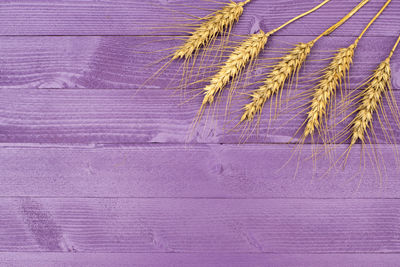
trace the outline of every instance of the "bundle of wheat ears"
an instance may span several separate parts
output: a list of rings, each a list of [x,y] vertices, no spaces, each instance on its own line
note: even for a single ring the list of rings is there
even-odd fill
[[[390,67],[390,61],[399,42],[399,37],[389,55],[377,68],[370,79],[363,85],[364,89],[361,93],[342,92],[347,82],[356,49],[365,33],[390,4],[391,0],[387,0],[379,11],[369,22],[354,41],[347,47],[338,49],[330,58],[329,64],[319,72],[314,84],[298,95],[299,99],[306,100],[306,104],[299,106],[303,109],[298,114],[304,117],[303,123],[295,134],[301,133],[298,143],[303,144],[307,138],[318,139],[324,143],[342,143],[341,138],[348,134],[349,148],[346,152],[346,157],[354,145],[359,141],[363,144],[372,142],[373,133],[372,122],[374,116],[380,109],[382,116],[376,115],[380,122],[388,120],[382,104],[383,98],[387,99],[392,116],[396,123],[400,126],[396,102],[392,93],[390,83],[391,76]],[[192,84],[199,84],[207,82],[197,96],[201,95],[202,99],[195,123],[200,120],[206,108],[215,102],[216,98],[221,96],[226,87],[231,84],[228,93],[228,104],[236,93],[236,82],[242,79],[243,72],[257,60],[265,48],[268,41],[273,34],[290,24],[310,14],[327,4],[332,0],[326,0],[309,10],[291,19],[274,29],[266,31],[261,30],[246,37],[241,42],[233,42],[230,53],[226,54],[228,39],[232,29],[251,1],[234,2],[230,0],[222,8],[203,18],[198,18],[199,24],[193,25],[189,37],[168,56],[169,60],[161,69],[175,61],[183,61],[184,67],[180,70],[185,76],[192,73],[198,56],[202,53],[207,53],[209,48],[213,46],[218,38],[222,39],[218,51],[226,55],[219,56],[220,62],[203,80],[195,80]],[[356,14],[369,0],[362,0],[346,15],[324,31],[311,41],[299,43],[289,50],[273,64],[269,66],[270,72],[262,73],[263,77],[255,83],[261,85],[245,94],[250,98],[248,103],[243,106],[237,125],[244,125],[259,124],[264,107],[268,101],[275,97],[276,109],[281,107],[282,92],[286,86],[291,88],[292,81],[296,79],[296,87],[302,67],[311,53],[315,44],[323,37],[329,35]],[[331,126],[328,121],[329,114],[336,113],[336,94],[339,89],[341,93],[343,105],[348,111],[351,106],[357,105],[354,111],[347,115],[345,119],[355,116],[351,122],[335,136],[330,136]],[[390,135],[390,130],[383,130],[386,137]],[[190,83],[185,82],[185,87]],[[370,129],[371,135],[367,134]]]

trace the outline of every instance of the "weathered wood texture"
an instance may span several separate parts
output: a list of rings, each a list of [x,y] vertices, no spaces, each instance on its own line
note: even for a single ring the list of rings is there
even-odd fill
[[[327,172],[328,162],[321,162],[314,167],[311,161],[301,161],[297,167],[297,158],[293,159],[286,167],[282,169],[293,151],[293,147],[282,145],[188,145],[156,145],[114,146],[57,146],[53,145],[43,146],[34,145],[17,147],[11,144],[0,149],[0,157],[3,163],[0,178],[0,196],[63,197],[70,197],[175,198],[355,198],[400,198],[399,185],[400,170],[397,166],[392,146],[379,146],[387,168],[386,177],[380,177],[374,165],[368,159],[363,170],[359,170],[360,147],[354,147],[346,169],[340,169]],[[304,157],[311,155],[311,146],[305,146],[303,150]],[[344,146],[339,146],[336,153],[340,154],[344,150]]]
[[[228,266],[235,267],[246,267],[250,265],[253,267],[263,267],[267,266],[282,267],[306,267],[315,266],[338,267],[352,267],[356,266],[371,267],[397,267],[400,257],[396,254],[282,254],[238,253],[110,253],[106,254],[102,253],[32,253],[27,252],[23,253],[0,253],[0,264],[7,266],[18,267],[69,266],[102,267],[116,266],[114,267],[132,267],[153,266],[174,267],[179,266],[202,267],[224,267]]]
[[[202,252],[218,253],[222,252],[261,253],[398,253],[400,249],[399,227],[398,227],[400,203],[398,199],[389,200],[377,199],[318,200],[302,199],[236,199],[150,199],[44,198],[2,198],[0,205],[0,220],[3,226],[0,231],[0,251],[31,252],[35,251],[94,252],[177,252],[181,253]]]
[[[104,1],[88,0],[80,1],[74,0],[70,1],[34,0],[7,0],[1,2],[0,17],[0,35],[141,35],[156,34],[143,26],[164,26],[184,16],[178,13],[174,14],[166,9],[173,9],[195,15],[207,15],[210,11],[201,9],[215,9],[222,6],[208,1],[188,1],[180,0],[168,1],[154,0],[146,1],[132,0]],[[275,28],[295,16],[308,10],[321,2],[320,0],[297,1],[282,0],[278,1],[260,1],[254,1],[245,8],[245,12],[235,30],[243,35],[261,28],[267,30]],[[331,2],[313,14],[308,16],[277,33],[279,35],[302,35],[319,34],[347,13],[356,5],[357,1],[337,0]],[[394,1],[381,19],[374,24],[368,35],[375,36],[397,36],[400,25],[400,19],[398,15],[400,11],[400,5],[399,1]],[[364,27],[386,1],[376,0],[368,4],[348,22],[347,26],[337,30],[334,35],[353,35]],[[191,5],[193,7],[185,7],[181,4]]]

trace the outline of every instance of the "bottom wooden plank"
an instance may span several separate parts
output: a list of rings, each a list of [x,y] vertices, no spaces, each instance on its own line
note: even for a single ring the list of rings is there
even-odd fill
[[[102,253],[106,252],[121,253],[146,252],[197,253],[202,252],[211,253],[230,252],[255,253],[400,253],[400,199],[350,199],[344,200],[332,199],[159,199],[69,198],[1,198],[0,203],[0,252],[79,252]]]
[[[245,254],[232,253],[214,254],[201,254],[155,253],[105,253],[101,254],[79,253],[0,253],[0,265],[11,267],[23,267],[27,266],[34,267],[60,266],[111,267],[133,267],[154,266],[171,267],[180,266],[201,267],[205,266],[210,267],[246,267],[250,266],[255,267],[318,267],[322,266],[329,267],[397,267],[400,260],[400,254],[263,254],[259,253]]]

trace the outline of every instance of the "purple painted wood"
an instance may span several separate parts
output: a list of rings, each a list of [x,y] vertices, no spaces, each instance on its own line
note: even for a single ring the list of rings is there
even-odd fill
[[[0,265],[11,266],[298,266],[397,266],[399,259],[399,175],[393,155],[394,146],[379,145],[387,168],[387,174],[381,177],[374,172],[374,165],[367,162],[364,172],[360,173],[359,146],[355,147],[345,170],[339,169],[320,180],[330,161],[320,161],[315,168],[311,162],[301,163],[295,180],[296,160],[278,173],[279,167],[291,156],[292,148],[280,143],[288,141],[301,120],[295,120],[279,130],[273,125],[268,137],[262,132],[260,138],[249,141],[267,144],[237,146],[238,133],[223,135],[222,120],[217,120],[218,126],[204,136],[198,135],[192,140],[196,145],[184,144],[188,128],[200,102],[199,97],[184,105],[165,88],[178,68],[178,64],[173,65],[155,81],[133,96],[142,84],[159,66],[147,66],[161,57],[163,53],[136,53],[141,49],[149,52],[181,44],[182,35],[161,44],[152,35],[183,33],[151,30],[146,26],[163,25],[172,21],[171,13],[159,7],[175,8],[198,15],[205,15],[208,11],[178,5],[187,4],[202,8],[216,8],[216,3],[197,1],[139,1],[135,0],[101,1],[93,0],[73,1],[6,0],[0,3],[0,182]],[[366,34],[356,53],[350,81],[353,88],[386,56],[400,30],[400,1],[392,1],[391,5]],[[271,29],[321,1],[255,0],[246,7],[245,13],[234,29],[234,33],[245,34],[262,29]],[[290,43],[309,40],[346,13],[357,1],[335,0],[320,10],[277,33],[268,44],[269,49],[288,48]],[[307,75],[325,66],[326,62],[315,61],[331,55],[333,49],[348,46],[385,0],[374,0],[333,34],[317,43],[303,74]],[[396,53],[392,63],[394,90],[400,89],[400,54]],[[277,127],[295,114],[290,112],[277,119]],[[308,156],[312,146],[305,145],[303,153]],[[262,57],[277,56],[267,50]],[[379,143],[384,137],[378,132]],[[222,142],[232,145],[215,145]]]
[[[146,80],[164,64],[154,64],[161,58],[165,57],[169,52],[155,52],[161,49],[172,48],[182,43],[182,40],[170,40],[172,37],[162,37],[168,41],[162,42],[156,41],[160,38],[144,37],[100,37],[96,36],[86,37],[39,37],[0,37],[0,58],[2,67],[0,74],[0,88],[24,88],[28,89],[37,88],[85,88],[96,89],[100,88],[119,89],[136,89],[142,87]],[[362,40],[357,48],[351,73],[353,87],[368,76],[379,62],[387,56],[395,41],[395,37],[369,37]],[[303,79],[327,65],[327,61],[316,61],[331,57],[334,51],[340,48],[346,47],[353,42],[355,37],[326,37],[317,42],[302,73]],[[312,40],[313,36],[299,36],[283,37],[272,37],[260,59],[282,56],[282,52],[269,52],[278,49],[286,49],[292,47],[289,43],[307,42]],[[181,66],[181,62],[175,62],[156,79],[146,84],[145,89],[173,87],[181,77],[176,74]],[[394,89],[400,88],[400,53],[396,53],[392,61]],[[268,71],[258,68],[252,75],[261,75]],[[207,84],[203,83],[194,88],[200,89]],[[260,64],[272,63],[274,61],[260,61]]]
[[[105,198],[2,198],[0,205],[0,220],[2,227],[0,231],[0,251],[29,252],[88,252],[98,253],[145,252],[194,253],[198,252],[217,253],[229,252],[246,253],[400,253],[399,224],[400,199],[235,199],[187,199],[129,198],[125,199]]]
[[[80,1],[26,0],[9,0],[1,2],[0,17],[0,35],[141,35],[156,34],[143,26],[161,26],[176,21],[176,17],[183,18],[180,14],[172,15],[166,8],[187,12],[191,14],[204,16],[211,12],[198,8],[215,9],[222,5],[207,1],[194,1],[176,0],[172,1],[158,0],[145,1],[135,0],[106,1],[88,0]],[[247,6],[245,12],[235,30],[243,35],[261,28],[267,30],[275,28],[288,20],[320,3],[320,0],[297,1],[281,0],[277,1],[257,0]],[[279,35],[316,35],[334,23],[356,5],[357,1],[335,0],[313,14],[308,16],[277,33]],[[394,0],[390,7],[367,34],[373,36],[397,36],[400,25],[400,20],[398,14],[400,10],[400,3]],[[337,30],[333,35],[353,35],[362,29],[381,7],[385,0],[375,0],[370,3],[351,19],[347,25]],[[183,7],[182,4],[190,5],[193,7]]]
[[[253,143],[297,143],[298,139],[293,137],[305,119],[305,113],[299,114],[299,110],[282,111],[280,116],[270,124],[268,123],[271,113],[267,105],[259,128],[259,133],[255,132],[246,140],[249,135],[243,135],[243,130],[238,130],[227,132],[237,125],[240,108],[247,102],[247,97],[241,97],[230,107],[237,112],[225,118],[225,105],[220,105],[218,111],[214,116],[210,115],[208,121],[204,118],[193,132],[192,128],[193,122],[199,108],[201,99],[196,99],[182,105],[182,98],[178,96],[172,96],[170,91],[157,89],[143,90],[136,93],[132,90],[112,89],[95,90],[79,89],[74,90],[58,89],[22,90],[10,89],[0,89],[4,98],[0,100],[1,105],[0,114],[0,141],[7,143],[91,143],[218,143],[236,143],[240,142]],[[387,144],[384,133],[379,127],[379,121],[375,119],[374,124],[378,143]],[[399,128],[393,123],[393,132],[397,141],[400,141]],[[400,98],[400,91],[395,91],[395,97]],[[226,119],[233,119],[231,123],[225,123]],[[389,107],[385,103],[385,108],[389,113]],[[336,130],[343,129],[339,125]]]
[[[0,253],[0,264],[7,266],[20,267],[24,267],[28,265],[33,267],[54,266],[74,266],[97,267],[107,267],[111,266],[120,267],[131,267],[154,266],[173,267],[180,266],[201,267],[205,266],[210,267],[245,267],[249,266],[258,267],[272,266],[277,267],[305,267],[316,266],[339,267],[352,267],[356,266],[371,267],[397,267],[400,259],[399,254],[307,254],[267,254],[245,253],[184,253],[111,253],[107,254],[101,253],[30,253]]]
[[[386,177],[378,177],[375,166],[368,161],[363,172],[359,170],[360,147],[354,147],[346,169],[339,169],[328,173],[321,179],[322,174],[326,173],[328,164],[320,162],[315,168],[310,161],[304,161],[297,165],[297,158],[281,170],[293,151],[293,147],[281,145],[196,145],[192,146],[172,145],[98,146],[44,145],[18,146],[10,144],[0,149],[0,157],[4,165],[0,172],[0,196],[68,197],[159,198],[332,198],[400,198],[400,170],[396,165],[393,148],[387,145],[379,147],[387,167]],[[311,155],[311,146],[304,146],[303,157]],[[338,154],[344,150],[343,146],[337,149]],[[297,166],[300,170],[295,177]]]

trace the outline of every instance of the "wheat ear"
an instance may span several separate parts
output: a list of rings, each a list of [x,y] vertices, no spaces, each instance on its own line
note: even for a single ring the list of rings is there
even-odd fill
[[[204,46],[208,46],[213,39],[222,34],[227,30],[231,29],[235,22],[237,22],[243,13],[243,6],[250,2],[252,0],[247,0],[240,3],[231,2],[227,4],[220,10],[216,11],[212,16],[206,17],[205,22],[202,23],[198,28],[179,49],[177,49],[173,55],[172,60],[183,58],[188,59],[192,56],[192,54]]]
[[[231,80],[237,77],[250,61],[251,62],[256,59],[265,46],[269,36],[291,23],[315,11],[331,0],[326,0],[312,9],[292,19],[275,29],[266,33],[262,31],[256,34],[252,34],[249,38],[242,42],[242,44],[235,49],[226,62],[219,70],[215,76],[211,80],[210,84],[203,89],[204,97],[202,107],[208,103],[213,103],[215,96],[218,95],[229,82]]]
[[[358,140],[364,143],[365,139],[365,134],[368,128],[372,124],[373,116],[374,112],[376,112],[381,101],[384,93],[390,86],[391,71],[390,66],[390,59],[388,58],[381,63],[375,71],[370,82],[366,86],[361,96],[361,102],[357,109],[357,113],[355,117],[351,123],[352,127],[351,134],[351,141],[350,146],[354,145]]]
[[[400,35],[395,45],[387,58],[383,61],[382,61],[374,72],[371,79],[369,80],[360,96],[361,100],[359,105],[356,111],[356,115],[352,122],[350,123],[351,127],[351,138],[350,147],[352,146],[359,140],[363,143],[365,143],[365,135],[368,128],[372,126],[373,115],[377,110],[381,102],[383,97],[387,91],[391,89],[391,74],[390,61],[394,51],[396,48],[400,40]]]
[[[274,66],[272,71],[268,74],[267,78],[262,81],[262,85],[251,93],[251,102],[244,107],[244,112],[241,118],[240,122],[246,121],[252,121],[257,114],[260,114],[266,101],[283,89],[286,81],[297,73],[305,62],[312,48],[317,41],[324,36],[330,34],[344,23],[358,11],[362,7],[370,0],[363,0],[356,7],[340,20],[325,31],[313,40],[307,43],[299,43],[290,51]]]
[[[251,35],[251,37],[244,41],[240,46],[235,49],[219,72],[213,77],[209,85],[204,88],[204,93],[203,106],[207,103],[211,103],[214,101],[214,97],[229,83],[230,79],[236,77],[245,66],[249,62],[258,56],[258,55],[264,47],[267,42],[269,35],[260,30],[260,32],[256,34]]]
[[[348,47],[340,49],[328,66],[323,75],[316,88],[313,90],[312,99],[309,105],[309,109],[307,117],[303,136],[313,135],[315,129],[320,129],[321,124],[326,112],[331,98],[335,93],[337,88],[348,72],[352,63],[352,59],[354,55],[354,51],[356,47],[356,42]]]
[[[314,45],[314,41],[307,43],[300,43],[287,54],[283,57],[281,61],[276,64],[272,71],[268,74],[267,78],[263,81],[263,85],[256,90],[252,92],[251,96],[252,102],[244,106],[244,113],[241,118],[240,122],[247,120],[252,121],[256,115],[256,114],[260,114],[265,103],[269,99],[275,94],[276,94],[281,90],[285,83],[287,79],[297,73],[306,59],[310,52],[313,45]]]
[[[381,14],[392,0],[388,0],[374,17],[370,21],[355,41],[355,42],[348,47],[340,49],[328,66],[318,84],[313,91],[312,95],[312,99],[309,105],[309,110],[307,114],[307,118],[305,122],[305,126],[303,134],[303,139],[310,135],[312,136],[316,129],[321,132],[322,121],[325,117],[329,104],[336,92],[337,87],[343,82],[343,78],[348,74],[351,65],[355,50],[360,40],[372,24]]]

